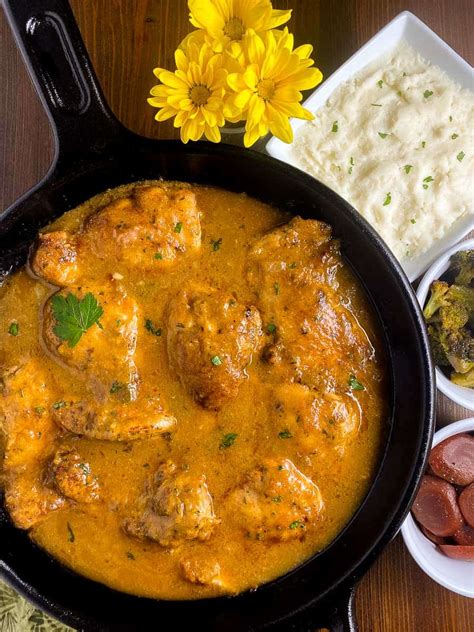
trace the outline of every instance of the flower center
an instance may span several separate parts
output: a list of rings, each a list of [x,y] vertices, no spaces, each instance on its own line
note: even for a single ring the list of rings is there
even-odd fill
[[[246,29],[241,19],[237,17],[233,17],[225,24],[224,29],[224,34],[232,40],[241,40],[246,31]]]
[[[259,96],[265,100],[270,100],[273,98],[275,91],[275,85],[273,80],[269,79],[262,79],[257,85],[257,92]]]
[[[201,106],[207,103],[208,99],[211,94],[210,90],[204,85],[194,85],[191,89],[189,93],[189,97],[193,102],[197,106]]]

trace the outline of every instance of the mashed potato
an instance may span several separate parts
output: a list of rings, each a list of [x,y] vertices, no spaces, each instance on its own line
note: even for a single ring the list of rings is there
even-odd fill
[[[474,211],[474,149],[473,145],[474,95],[456,84],[439,68],[422,59],[414,49],[403,42],[390,53],[367,67],[337,88],[324,107],[317,111],[315,120],[305,123],[298,131],[292,147],[292,157],[295,164],[328,185],[352,204],[376,228],[400,260],[409,259],[425,252],[437,240],[442,237],[458,218]]]

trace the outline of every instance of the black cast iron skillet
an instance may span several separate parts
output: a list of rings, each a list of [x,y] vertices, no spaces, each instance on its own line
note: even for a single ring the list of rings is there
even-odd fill
[[[229,146],[198,143],[186,146],[178,142],[153,141],[130,133],[115,118],[106,105],[66,0],[3,0],[8,18],[52,125],[56,143],[55,157],[49,172],[41,182],[2,214],[0,221],[0,272],[7,275],[25,261],[29,245],[40,227],[94,195],[119,184],[158,177],[214,185],[250,195],[290,211],[329,222],[342,242],[343,254],[363,284],[377,313],[386,343],[391,380],[388,436],[377,477],[361,508],[341,534],[327,549],[276,581],[236,597],[182,602],[157,601],[123,594],[72,573],[31,543],[26,533],[13,527],[2,505],[0,512],[1,570],[6,580],[39,606],[70,625],[87,630],[152,629],[200,630],[226,632],[254,630],[292,630],[304,632],[323,626],[342,631],[356,630],[352,596],[356,581],[397,532],[413,500],[431,442],[434,405],[433,373],[422,316],[408,281],[385,244],[370,227],[346,202],[313,178],[289,166],[258,153]]]

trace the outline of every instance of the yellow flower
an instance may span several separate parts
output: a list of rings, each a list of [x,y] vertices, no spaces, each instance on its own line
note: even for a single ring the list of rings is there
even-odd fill
[[[243,51],[248,65],[241,72],[229,74],[227,80],[229,85],[236,94],[228,99],[224,111],[225,117],[235,116],[237,112],[244,112],[244,116],[247,120],[244,141],[246,147],[253,145],[258,138],[270,132],[285,142],[290,143],[293,139],[293,133],[288,118],[292,117],[310,120],[315,117],[310,112],[301,106],[302,95],[300,91],[313,88],[322,81],[322,75],[319,69],[310,67],[315,63],[309,57],[313,51],[311,45],[303,45],[293,50],[294,41],[292,36],[285,27],[284,32],[276,34],[270,31],[261,36],[251,31],[242,43]]]
[[[227,87],[227,71],[223,66],[223,56],[215,53],[210,46],[204,43],[199,47],[191,41],[185,51],[180,48],[175,52],[176,72],[172,72],[159,68],[154,69],[154,73],[161,83],[151,89],[152,98],[147,99],[149,104],[160,109],[154,117],[160,122],[175,116],[174,126],[180,129],[181,140],[185,143],[198,140],[204,135],[211,141],[218,143],[221,139],[220,129],[225,123],[223,112]]]
[[[188,4],[190,11],[190,21],[194,26],[207,32],[213,42],[214,50],[220,52],[230,43],[240,41],[250,29],[258,33],[271,30],[287,22],[291,16],[291,10],[274,10],[270,0],[189,0]]]

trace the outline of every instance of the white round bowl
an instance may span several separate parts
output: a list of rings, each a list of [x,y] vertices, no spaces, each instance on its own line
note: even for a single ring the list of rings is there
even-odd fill
[[[405,544],[413,558],[426,574],[439,584],[452,591],[467,597],[474,598],[474,562],[457,560],[448,557],[439,550],[421,531],[410,512],[402,526],[401,531]],[[474,431],[474,417],[450,424],[434,434],[433,447],[445,439],[458,433]]]
[[[432,282],[440,278],[448,269],[451,256],[455,253],[462,250],[474,249],[474,239],[470,239],[459,243],[444,253],[428,270],[422,279],[417,290],[417,297],[420,304],[423,309],[427,299]],[[436,367],[436,383],[440,391],[452,400],[470,410],[474,410],[474,390],[454,384],[447,378],[439,367]]]

